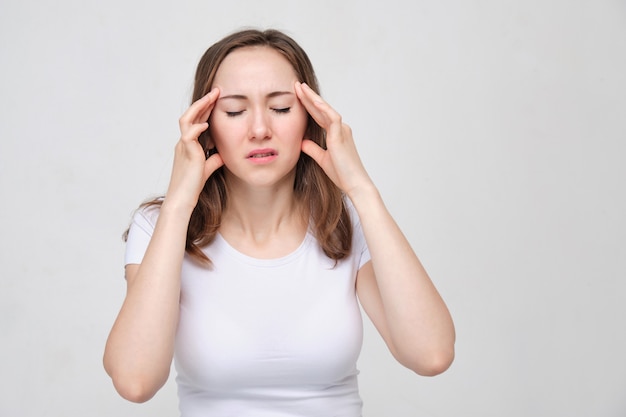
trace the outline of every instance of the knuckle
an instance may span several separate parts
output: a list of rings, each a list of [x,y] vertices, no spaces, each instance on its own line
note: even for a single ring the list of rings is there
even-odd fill
[[[331,122],[339,124],[343,123],[342,122],[342,116],[337,113],[332,113],[330,116],[330,118]]]
[[[192,131],[186,130],[181,132],[181,142],[187,142],[195,140],[198,137]]]
[[[179,124],[184,124],[188,123],[189,119],[189,117],[188,112],[184,112],[179,118]]]

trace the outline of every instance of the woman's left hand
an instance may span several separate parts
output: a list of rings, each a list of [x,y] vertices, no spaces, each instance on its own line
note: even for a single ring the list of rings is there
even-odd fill
[[[295,87],[296,94],[310,115],[326,132],[326,150],[310,140],[305,139],[302,144],[302,151],[314,159],[337,186],[347,194],[356,209],[371,257],[372,262],[367,262],[358,272],[356,286],[359,300],[392,352],[399,362],[421,375],[435,375],[447,369],[453,360],[455,335],[454,326],[448,309],[406,238],[390,214],[369,177],[358,155],[350,127],[342,122],[341,116],[305,84],[297,83]]]
[[[360,159],[353,138],[351,128],[343,122],[340,114],[338,113],[306,84],[296,83],[295,87],[296,95],[312,117],[326,132],[326,150],[311,140],[305,138],[302,143],[302,151],[316,161],[335,184],[344,192],[349,195],[364,187],[369,187],[373,185]]]

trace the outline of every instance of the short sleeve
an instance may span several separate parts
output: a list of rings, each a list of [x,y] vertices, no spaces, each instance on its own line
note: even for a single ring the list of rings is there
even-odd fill
[[[129,229],[125,252],[124,261],[124,265],[133,264],[140,264],[146,251],[154,230],[159,211],[158,207],[153,206],[149,207],[143,207],[136,211],[132,219]]]
[[[368,262],[371,258],[370,254],[361,225],[360,219],[351,201],[348,197],[345,197],[346,205],[349,212],[353,228],[352,249],[354,256],[358,258],[358,269],[359,269]]]

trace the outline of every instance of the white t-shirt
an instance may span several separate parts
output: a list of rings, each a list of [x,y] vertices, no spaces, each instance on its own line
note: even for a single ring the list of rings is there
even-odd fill
[[[176,336],[175,359],[181,417],[361,417],[362,403],[358,391],[356,362],[362,345],[362,320],[355,290],[356,273],[370,258],[356,212],[348,200],[354,230],[352,252],[349,257],[336,263],[326,256],[312,234],[308,233],[299,247],[289,255],[276,259],[255,259],[238,252],[218,234],[214,242],[203,249],[213,263],[212,269],[202,268],[185,256],[182,268],[180,318]],[[133,219],[128,239],[125,260],[126,264],[141,262],[158,216],[158,207],[137,211]]]

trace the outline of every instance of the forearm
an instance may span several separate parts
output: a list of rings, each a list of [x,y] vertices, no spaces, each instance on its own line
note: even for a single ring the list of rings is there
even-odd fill
[[[167,381],[173,355],[175,334],[178,322],[180,291],[180,276],[189,217],[179,211],[169,208],[165,202],[162,207],[150,242],[141,265],[130,265],[127,269],[127,294],[122,307],[108,339],[104,359],[105,367],[121,395],[133,401],[146,401]]]
[[[372,185],[352,193],[350,197],[358,213],[371,257],[375,277],[383,307],[390,345],[397,357],[411,368],[422,367],[421,362],[437,363],[451,361],[453,356],[455,334],[453,322],[445,304],[409,243],[388,211],[377,189]]]

